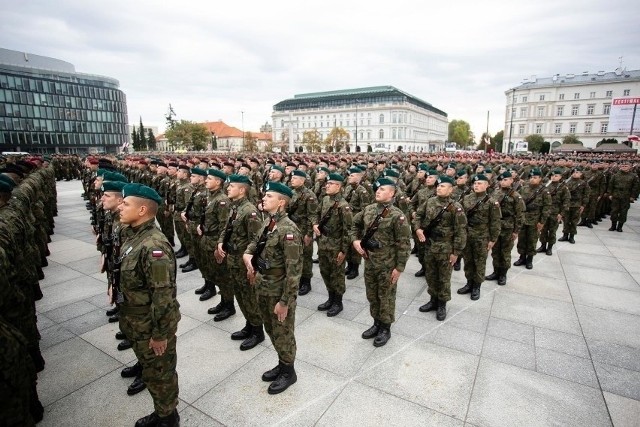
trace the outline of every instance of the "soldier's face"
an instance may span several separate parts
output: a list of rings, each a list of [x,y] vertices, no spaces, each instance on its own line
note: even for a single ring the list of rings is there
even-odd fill
[[[139,221],[143,213],[141,210],[141,204],[133,197],[126,197],[118,207],[120,214],[120,222],[124,224],[134,224]]]
[[[503,178],[500,182],[500,184],[501,188],[509,188],[512,186],[513,182],[513,177],[509,178]]]
[[[243,197],[246,191],[246,188],[244,184],[236,183],[229,183],[227,190],[228,197],[232,200],[237,200]]]
[[[279,194],[272,191],[267,191],[262,199],[263,203],[263,209],[267,212],[272,214],[278,211],[279,207],[284,205],[284,200]]]
[[[290,182],[292,187],[295,188],[299,188],[303,186],[305,182],[305,178],[300,176],[293,175],[291,178]]]
[[[221,182],[220,178],[210,175],[208,175],[205,181],[205,187],[209,190],[216,190],[220,188],[221,186]]]
[[[174,167],[169,167],[167,172],[169,176],[174,177],[172,176],[176,176],[177,172],[177,169]]]
[[[327,195],[333,195],[338,193],[341,189],[341,183],[337,181],[328,181],[325,185]]]
[[[385,185],[380,187],[376,190],[375,196],[376,202],[381,203],[389,203],[392,199],[395,194],[395,187],[389,185]]]
[[[451,184],[447,183],[442,183],[438,185],[436,189],[436,193],[438,197],[446,197],[450,196],[453,190],[453,186]]]
[[[101,199],[104,209],[113,212],[115,212],[122,201],[122,193],[118,192],[112,192],[111,191],[103,193]]]
[[[269,180],[272,181],[280,181],[282,176],[282,174],[279,170],[273,169],[269,171]]]
[[[475,181],[473,185],[473,189],[475,193],[482,193],[486,192],[487,189],[489,184],[488,181],[478,180],[479,181]]]
[[[531,184],[535,186],[535,185],[539,185],[541,181],[541,176],[537,176],[533,175],[535,176],[531,176],[529,180]]]
[[[554,182],[559,182],[561,180],[562,176],[561,174],[555,174],[551,176],[551,181]]]
[[[103,178],[101,177],[97,177],[94,182],[94,189],[99,190],[101,187],[103,182]]]
[[[426,178],[426,182],[427,186],[431,186],[435,185],[437,177],[435,176],[437,175],[430,175]]]
[[[348,177],[348,183],[351,184],[356,184],[360,182],[361,176],[360,174],[354,173],[355,174],[350,174]]]

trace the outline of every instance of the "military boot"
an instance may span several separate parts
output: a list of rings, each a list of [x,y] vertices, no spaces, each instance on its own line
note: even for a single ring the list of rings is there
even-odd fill
[[[349,280],[355,279],[359,274],[359,264],[357,264],[353,263],[352,266],[351,271],[347,274],[346,278]]]
[[[376,337],[379,331],[379,330],[381,323],[376,319],[371,327],[365,331],[361,335],[363,339],[370,339]]]
[[[547,251],[547,243],[541,243],[540,248],[539,246],[536,250],[537,253],[542,253]]]
[[[462,295],[470,293],[473,287],[473,283],[469,281],[467,281],[466,285],[459,289],[457,291],[458,294]]]
[[[444,321],[446,317],[446,301],[442,301],[438,300],[437,310],[436,315],[436,319],[439,321]]]
[[[569,238],[568,240],[570,244],[575,244],[574,234],[569,234]]]
[[[328,300],[318,306],[317,309],[320,311],[326,311],[333,305],[333,301],[335,297],[335,296],[334,292],[330,291],[329,292],[329,296]]]
[[[437,308],[438,300],[435,296],[431,295],[430,297],[430,301],[423,305],[419,307],[419,311],[422,312],[428,312],[433,310]]]
[[[299,284],[299,289],[298,294],[302,296],[307,294],[311,291],[311,287],[310,278],[301,278]]]
[[[586,227],[590,229],[594,228],[593,227],[593,221],[591,220],[587,220],[586,223]]]
[[[471,292],[470,299],[476,301],[474,300],[478,300],[480,297],[480,289],[481,285],[479,284],[473,283],[473,288],[472,286]]]
[[[217,322],[225,320],[231,316],[236,314],[235,304],[233,298],[231,300],[227,301],[225,301],[221,311],[214,317],[214,322]]]
[[[184,273],[190,272],[198,269],[197,263],[196,263],[195,259],[192,259],[192,262],[184,268],[181,271]]]
[[[128,388],[127,391],[127,395],[132,396],[146,389],[146,385],[142,379],[142,378],[141,374],[140,374],[136,376],[134,380]]]
[[[207,287],[204,293],[200,296],[199,300],[201,301],[205,301],[218,294],[217,293],[214,282],[209,281],[205,281],[205,284]]]
[[[621,232],[623,231],[622,228],[624,223],[622,222],[618,222],[616,230],[617,232]]]
[[[118,344],[117,349],[119,351],[123,351],[132,348],[132,343],[126,338],[123,340]]]
[[[108,318],[108,322],[110,323],[114,323],[119,322],[119,313],[116,313],[116,314]]]
[[[552,250],[553,244],[549,244],[547,247],[546,252],[545,252],[547,256],[551,256],[553,254]]]
[[[499,274],[498,274],[497,270],[491,274],[487,276],[485,276],[485,280],[497,280],[499,278]]]
[[[281,363],[280,369],[280,373],[276,379],[268,388],[268,394],[277,394],[282,392],[297,381],[297,376],[293,365],[286,365]]]
[[[521,254],[518,260],[514,262],[513,266],[521,266],[526,264],[526,255],[522,254]]]
[[[226,302],[224,299],[221,299],[219,303],[215,306],[208,309],[207,312],[209,314],[217,314],[221,312],[224,309]]]
[[[206,279],[204,283],[201,287],[200,287],[196,289],[194,293],[197,295],[199,295],[204,294],[207,289],[208,285],[208,281]]]
[[[612,221],[612,225],[611,226],[608,230],[609,231],[616,231],[617,227],[617,221]]]
[[[526,269],[527,269],[531,270],[533,267],[533,256],[531,255],[527,256],[526,255],[525,263]]]
[[[563,236],[558,239],[559,242],[565,242],[569,240],[568,235],[568,233],[563,233]]]
[[[191,265],[194,261],[192,257],[190,255],[186,262],[183,263],[179,265],[179,268],[183,269]]]
[[[327,314],[328,317],[333,317],[337,315],[341,312],[343,311],[342,295],[340,294],[334,293],[334,299],[332,304],[330,308],[328,309]]]
[[[377,335],[374,340],[373,344],[375,347],[379,347],[383,346],[387,343],[391,336],[390,331],[390,324],[384,323],[380,323],[379,331]]]
[[[263,381],[267,382],[271,382],[276,380],[278,377],[280,373],[281,369],[281,364],[279,361],[279,364],[275,367],[263,373],[262,377],[261,377]]]
[[[461,269],[461,257],[458,257],[456,261],[453,266],[453,270],[458,271],[462,270]]]
[[[352,268],[352,264],[351,262],[347,262],[346,265],[344,272],[345,275],[347,275],[351,272]]]
[[[119,312],[119,307],[117,304],[116,306],[111,309],[110,309],[106,311],[106,315],[110,317],[113,316]]]
[[[139,362],[135,362],[137,363],[132,366],[123,368],[121,372],[121,376],[124,378],[130,378],[135,377],[141,375],[142,371],[142,366]]]
[[[505,270],[501,269],[499,275],[497,279],[497,284],[501,286],[505,286],[507,282],[507,270]]]
[[[180,423],[179,422],[180,418],[178,413],[175,409],[174,412],[168,416],[164,417],[160,417],[158,418],[157,427],[179,427]]]
[[[235,332],[231,334],[231,339],[234,340],[244,340],[248,338],[250,336],[251,332],[251,325],[247,320],[246,323],[244,327],[239,331]]]
[[[157,414],[154,412],[140,419],[135,423],[135,427],[153,427],[157,426],[159,418]]]
[[[184,245],[175,253],[175,258],[178,259],[182,258],[188,255],[187,251]]]
[[[264,330],[262,324],[258,325],[260,326],[255,326],[251,325],[251,329],[250,336],[242,342],[240,346],[240,350],[245,351],[253,348],[265,340]]]
[[[577,225],[578,226],[587,226],[587,222],[586,219],[583,218]]]

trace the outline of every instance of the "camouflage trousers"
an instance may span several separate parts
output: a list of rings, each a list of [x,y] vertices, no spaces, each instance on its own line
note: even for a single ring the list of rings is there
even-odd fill
[[[313,253],[313,242],[307,246],[303,244],[303,250],[302,254],[303,258],[302,278],[307,278],[309,279],[313,277],[313,271],[312,273],[313,265],[312,261]]]
[[[558,213],[553,213],[548,217],[540,234],[539,240],[542,244],[546,244],[553,245],[556,243],[556,233],[559,226],[559,222],[557,218]]]
[[[174,223],[171,212],[165,212],[164,208],[161,206],[156,215],[156,218],[164,235],[166,236],[170,243],[174,241],[175,231],[174,227]]]
[[[149,348],[149,339],[132,341],[132,347],[136,356],[142,367],[142,378],[150,393],[154,404],[155,413],[161,417],[168,416],[174,411],[178,404],[178,375],[176,371],[177,358],[176,347],[177,337],[173,333],[168,339],[166,350],[162,356],[156,356],[152,349]]]
[[[596,219],[596,215],[598,203],[599,202],[597,194],[592,196],[590,196],[588,205],[585,209],[585,212],[583,213],[583,217],[590,221],[592,221]]]
[[[467,282],[473,283],[479,286],[484,281],[486,265],[488,254],[487,248],[488,244],[488,238],[473,238],[469,237],[462,255],[464,259],[464,271]]]
[[[320,272],[326,287],[329,292],[333,292],[339,295],[344,295],[346,288],[345,281],[344,266],[345,262],[344,261],[340,264],[336,264],[336,259],[340,250],[334,249],[319,249],[318,252],[319,264]]]
[[[185,224],[184,221],[182,226],[185,230],[185,243],[187,247],[187,250],[190,256],[195,256],[196,250],[197,250],[196,245],[197,234],[195,230],[196,225],[189,221]],[[187,224],[187,226],[184,225]]]
[[[364,276],[366,291],[366,296],[370,306],[370,313],[373,319],[389,325],[395,321],[395,309],[397,288],[397,284],[391,284],[391,276],[392,268],[376,265],[369,261],[365,261]]]
[[[577,224],[579,223],[581,215],[579,207],[570,207],[567,214],[567,218],[563,218],[563,234],[577,234]]]
[[[425,265],[425,276],[428,287],[428,291],[429,295],[436,298],[441,301],[447,301],[451,300],[451,278],[453,267],[449,261],[450,254],[434,253],[427,248],[424,265]]]
[[[531,256],[536,256],[536,245],[538,240],[539,234],[536,224],[529,225],[523,224],[518,235],[517,250],[520,255]]]
[[[502,229],[500,234],[492,250],[492,262],[495,273],[501,271],[505,272],[511,267],[511,253],[514,245],[514,241],[512,237],[513,233],[513,229]]]
[[[258,295],[258,305],[261,317],[265,330],[269,337],[278,355],[279,361],[287,365],[293,365],[294,363],[297,349],[295,337],[295,322],[296,300],[288,305],[288,314],[286,318],[283,322],[278,321],[277,317],[273,312],[276,305],[281,298],[277,296],[272,296]]]
[[[619,222],[623,224],[627,221],[627,214],[630,207],[630,199],[625,198],[614,197],[611,201],[611,220]]]
[[[360,266],[359,265],[361,264],[362,256],[352,247],[354,246],[349,246],[346,257],[346,261],[351,264]]]
[[[242,259],[242,255],[233,255],[227,254],[227,260],[228,278],[232,285],[233,290],[239,306],[247,322],[254,326],[258,326],[262,324],[262,319],[258,306],[257,297],[255,291],[255,287],[248,283],[246,268]]]
[[[182,245],[185,249],[187,249],[186,242],[187,236],[185,236],[186,232],[185,228],[184,223],[181,218],[179,213],[174,213],[173,215],[174,227],[176,233]]]
[[[217,239],[209,236],[203,236],[200,240],[202,256],[203,260],[198,265],[202,273],[205,280],[209,280],[220,288],[221,298],[226,301],[233,300],[234,295],[233,286],[229,279],[226,258],[219,265],[216,261],[214,255]]]

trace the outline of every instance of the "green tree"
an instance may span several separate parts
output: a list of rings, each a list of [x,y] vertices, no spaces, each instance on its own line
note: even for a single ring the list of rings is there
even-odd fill
[[[541,148],[540,153],[543,154],[548,154],[550,151],[551,147],[551,143],[547,141],[544,141]]]
[[[142,151],[142,147],[140,143],[139,136],[139,134],[135,125],[133,125],[132,128],[131,139],[132,137],[132,146],[135,151]]]
[[[459,147],[468,147],[470,140],[472,141],[473,137],[471,131],[469,123],[463,120],[453,120],[449,123],[448,132],[448,141],[457,143]]]
[[[563,145],[568,144],[574,144],[583,145],[583,143],[574,135],[565,135],[567,136],[563,137],[562,142]]]
[[[217,137],[214,132],[211,132],[211,149],[212,151],[216,151],[218,147],[217,146]]]
[[[480,138],[480,142],[476,148],[476,150],[480,150],[487,151],[492,148],[492,140],[491,135],[484,131]],[[487,141],[489,142],[487,145]]]
[[[256,152],[257,150],[257,138],[253,137],[254,136],[250,132],[246,132],[244,133],[243,142],[243,150],[249,152]]]
[[[165,135],[170,145],[174,148],[183,148],[192,151],[197,151],[204,150],[206,147],[210,137],[210,133],[204,125],[185,120],[182,120],[178,122],[174,122],[173,128],[167,130]]]
[[[492,138],[493,149],[497,152],[502,152],[503,146],[504,132],[505,131],[501,130]]]
[[[603,144],[618,144],[618,140],[613,138],[603,138],[603,139],[599,141],[596,145],[596,147],[598,147]]]
[[[152,129],[149,128],[147,134],[146,141],[147,139],[147,145],[150,151],[151,150],[156,150],[157,146],[156,145],[156,139],[153,133]]]
[[[315,152],[320,152],[322,147],[322,141],[320,133],[316,130],[311,130],[303,132],[302,144],[307,151],[312,153]]]
[[[544,137],[543,139],[542,135],[536,134],[531,134],[533,135],[528,135],[524,140],[529,143],[528,144],[528,150],[532,152],[536,152],[537,153],[541,151],[544,141]]]
[[[149,150],[147,138],[145,134],[144,127],[141,117],[140,118],[140,124],[138,129],[139,135],[138,137],[143,151],[145,151]]]
[[[344,129],[340,127],[335,127],[337,128],[333,128],[325,140],[325,147],[327,152],[338,152],[342,150],[346,144],[348,144],[350,137],[349,133]]]

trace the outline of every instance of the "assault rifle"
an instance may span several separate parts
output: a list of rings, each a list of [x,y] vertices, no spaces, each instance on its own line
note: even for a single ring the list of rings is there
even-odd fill
[[[330,231],[330,230],[327,225],[332,213],[337,207],[339,203],[339,201],[335,201],[334,203],[327,211],[320,220],[318,227],[321,233],[321,234],[326,236]]]
[[[438,214],[434,217],[424,229],[424,235],[430,240],[435,228],[440,224],[443,218],[444,213],[453,205],[453,201],[450,201],[444,208],[440,210]],[[435,236],[438,237],[440,236]]]
[[[545,189],[547,188],[551,181],[544,185],[540,185],[540,189],[539,187],[526,201],[525,199],[525,207],[528,208],[529,204],[535,200],[538,195]]]
[[[367,229],[361,241],[361,247],[367,252],[371,250],[380,249],[382,245],[378,241],[373,239],[374,235],[378,229],[382,219],[387,217],[390,209],[387,204],[380,213],[376,217]]]
[[[268,235],[268,233],[272,231],[275,226],[276,222],[274,218],[271,218],[270,222],[264,229],[256,245],[256,249],[251,260],[251,264],[255,271],[263,273],[270,268],[270,263],[261,256],[266,246]]]
[[[206,219],[206,209],[208,202],[208,201],[207,197],[203,197],[201,200],[201,212],[199,220],[200,229],[201,229],[204,234],[205,221]]]
[[[456,202],[460,203],[465,196],[471,193],[472,187],[468,187],[458,198],[456,201]]]
[[[489,198],[489,194],[487,192],[484,197],[476,202],[466,213],[467,218],[468,222],[472,220],[477,211]]]
[[[502,207],[505,200],[509,197],[510,197],[520,188],[521,184],[519,183],[516,185],[511,187],[513,188],[501,198],[500,202],[500,206]]]
[[[237,210],[235,206],[233,208],[226,225],[222,244],[222,248],[224,251],[228,251],[229,242],[231,238],[233,230],[233,225],[237,217]]]
[[[120,227],[118,227],[113,234],[111,248],[111,256],[107,258],[111,263],[110,267],[111,275],[111,289],[112,287],[111,303],[122,302],[123,299],[120,288],[120,266],[122,261],[120,258],[120,248],[121,244],[120,237]]]
[[[196,191],[194,190],[191,195],[186,207],[185,211],[185,215],[188,220],[191,220],[191,212],[193,208],[195,198],[196,194]]]

